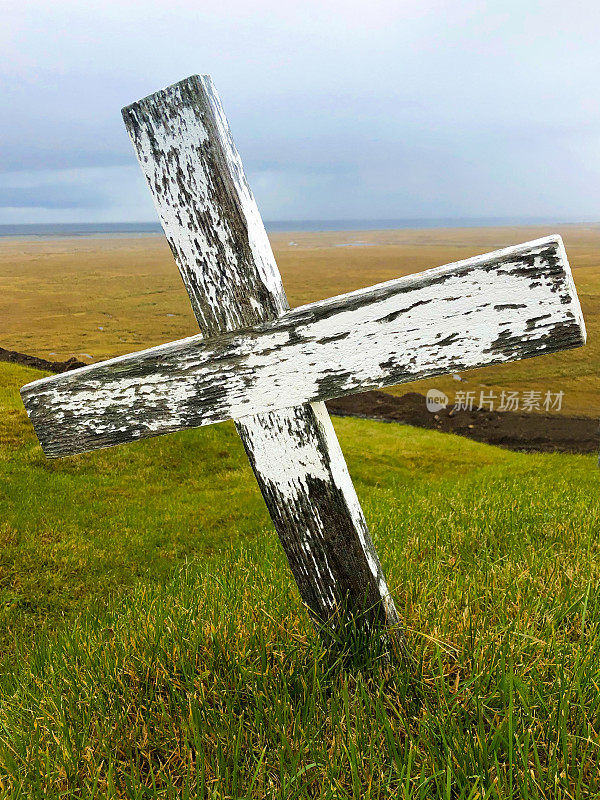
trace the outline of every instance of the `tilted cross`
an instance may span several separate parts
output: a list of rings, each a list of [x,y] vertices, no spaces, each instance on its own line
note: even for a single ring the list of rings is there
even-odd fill
[[[545,238],[290,310],[271,248],[218,97],[208,76],[194,76],[123,109],[124,118],[202,334],[37,381],[22,388],[22,397],[45,453],[54,458],[233,418],[306,606],[323,629],[360,618],[364,631],[378,630],[402,647],[399,620],[324,401],[342,395],[579,346],[585,342],[584,322],[560,236]]]

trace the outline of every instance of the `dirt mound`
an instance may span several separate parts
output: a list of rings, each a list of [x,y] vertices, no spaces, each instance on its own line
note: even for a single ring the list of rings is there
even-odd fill
[[[0,347],[0,361],[8,362],[52,372],[57,373],[61,373],[84,366],[85,364],[72,357],[66,361],[60,362],[52,362],[38,357],[20,353],[16,351],[8,350]]]
[[[598,420],[587,417],[572,417],[556,414],[505,412],[495,412],[487,410],[457,411],[447,408],[434,414],[427,410],[425,396],[412,392],[399,397],[378,391],[372,391],[362,394],[343,397],[326,402],[331,414],[404,423],[419,427],[459,434],[475,440],[520,451],[587,453],[598,452],[600,441]]]

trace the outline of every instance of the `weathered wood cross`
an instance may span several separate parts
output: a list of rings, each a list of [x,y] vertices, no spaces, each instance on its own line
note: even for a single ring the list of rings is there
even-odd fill
[[[202,334],[27,384],[21,395],[45,453],[54,458],[228,419],[234,419],[301,594],[314,619],[329,625],[359,618],[367,631],[398,628],[398,616],[324,403],[326,399],[439,374],[529,357],[584,344],[586,332],[561,237],[545,238],[290,310],[273,254],[211,78],[194,76],[125,108],[123,114]]]

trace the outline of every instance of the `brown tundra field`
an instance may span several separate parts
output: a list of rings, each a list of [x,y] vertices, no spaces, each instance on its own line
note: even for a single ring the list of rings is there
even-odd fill
[[[198,333],[191,308],[163,235],[137,237],[41,240],[0,239],[0,294],[1,346],[56,361],[74,356],[87,363]],[[600,413],[600,226],[529,227],[309,233],[273,233],[270,238],[292,307],[556,232],[563,235],[588,329],[588,345],[578,350],[471,372],[460,388],[450,375],[390,390],[400,394],[410,390],[422,392],[432,385],[453,397],[457,389],[528,390],[563,392],[562,413],[598,417]]]

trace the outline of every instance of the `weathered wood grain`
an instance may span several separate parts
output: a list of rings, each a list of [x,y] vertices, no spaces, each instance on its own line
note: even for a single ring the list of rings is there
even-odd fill
[[[271,320],[288,310],[284,289],[256,204],[249,187],[220,102],[209,77],[194,76],[125,109],[123,115],[202,333],[208,337]],[[324,403],[318,403],[244,418],[236,425],[303,599],[315,621],[326,630],[351,619],[360,620],[362,629],[387,628],[400,651],[406,652],[398,617]],[[340,619],[339,610],[345,609],[347,616]]]
[[[122,109],[123,117],[148,184],[163,228],[188,293],[202,334],[208,337],[276,318],[289,309],[280,275],[253,195],[245,177],[242,163],[233,141],[221,103],[209,76],[193,76]]]
[[[578,346],[585,342],[585,329],[561,237],[548,237],[288,311],[277,319],[240,332],[207,339],[193,337],[41,380],[22,388],[23,399],[45,452],[50,456],[65,455],[201,425],[268,412],[444,373],[464,370]]]

